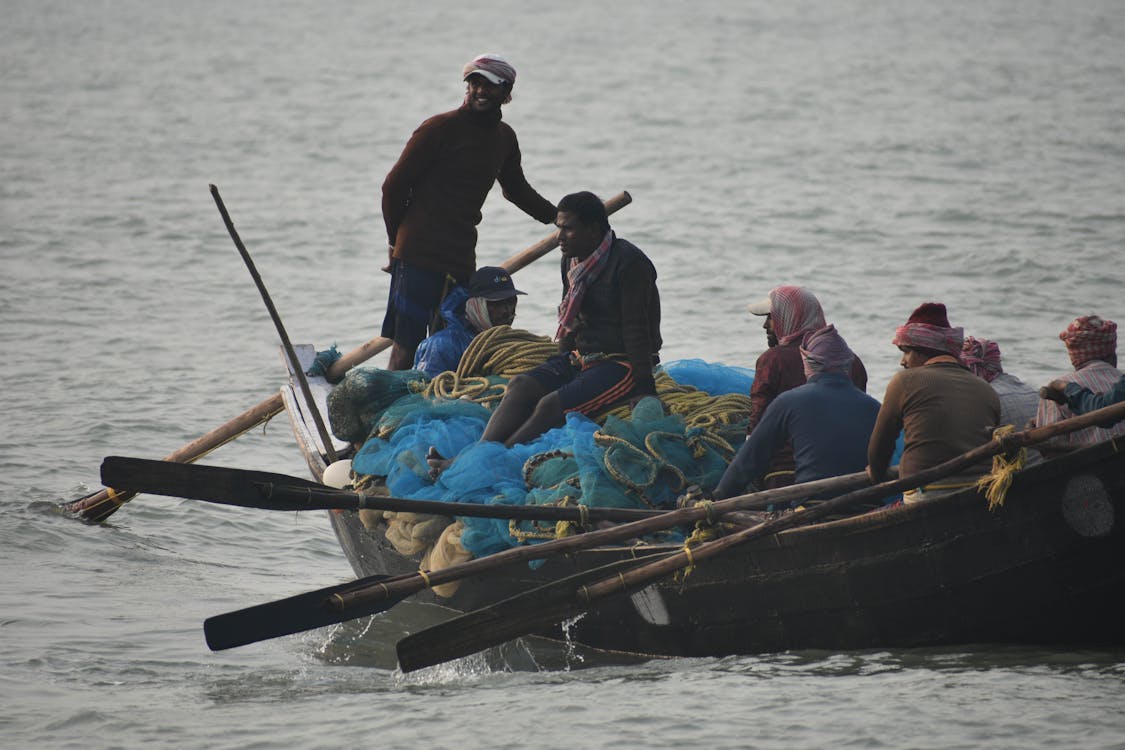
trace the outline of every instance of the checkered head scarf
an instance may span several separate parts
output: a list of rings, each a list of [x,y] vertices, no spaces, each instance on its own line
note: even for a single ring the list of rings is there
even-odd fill
[[[927,302],[917,307],[905,324],[897,328],[892,342],[895,346],[927,349],[944,353],[959,359],[962,351],[964,337],[962,327],[952,327],[948,320],[946,308],[943,303]]]
[[[779,286],[770,291],[770,313],[774,332],[780,344],[788,344],[794,341],[800,341],[806,334],[825,327],[826,323],[821,305],[816,297],[805,288],[798,286]]]
[[[1059,338],[1065,343],[1072,365],[1077,368],[1093,359],[1106,359],[1116,354],[1117,325],[1114,321],[1104,320],[1095,315],[1078,317],[1063,331],[1059,334]]]
[[[1003,371],[1001,363],[1001,353],[997,343],[987,339],[978,339],[968,335],[964,341],[961,356],[962,361],[974,374],[988,382],[992,382]]]
[[[806,379],[821,373],[849,373],[855,354],[831,324],[816,331],[807,333],[804,337],[800,349],[804,364]]]

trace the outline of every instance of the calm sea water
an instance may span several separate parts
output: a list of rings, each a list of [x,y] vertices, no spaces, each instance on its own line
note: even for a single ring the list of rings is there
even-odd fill
[[[1057,333],[1076,315],[1094,312],[1125,323],[1125,6],[1118,2],[627,2],[327,3],[3,0],[0,30],[0,337],[4,391],[0,448],[0,743],[7,747],[623,747],[1125,747],[1125,654],[988,647],[894,652],[806,653],[503,673],[472,661],[404,677],[387,668],[385,642],[410,622],[360,622],[218,654],[206,651],[200,625],[206,616],[349,579],[350,571],[321,514],[273,515],[142,496],[98,528],[56,514],[54,504],[93,490],[103,455],[163,456],[274,393],[280,382],[277,336],[207,193],[217,183],[294,341],[351,348],[376,334],[386,295],[378,185],[420,120],[459,104],[461,64],[483,50],[508,54],[520,74],[506,117],[519,132],[528,177],[549,198],[585,188],[606,196],[628,188],[635,200],[613,223],[656,260],[666,312],[665,359],[696,357],[751,366],[765,338],[741,307],[782,282],[808,285],[866,364],[876,396],[898,366],[891,333],[922,300],[946,301],[953,323],[1000,342],[1008,370],[1037,385],[1069,366]],[[283,418],[213,453],[208,463],[305,474]],[[495,264],[546,233],[494,193],[486,204],[479,260]],[[557,268],[546,260],[521,272],[520,325],[547,333],[558,296]]]

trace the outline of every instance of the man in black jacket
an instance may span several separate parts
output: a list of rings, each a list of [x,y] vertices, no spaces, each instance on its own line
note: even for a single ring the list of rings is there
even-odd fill
[[[529,441],[564,422],[566,412],[576,411],[592,416],[626,400],[636,401],[646,395],[655,395],[653,372],[662,342],[660,334],[660,306],[654,265],[639,248],[613,234],[602,200],[588,191],[566,195],[559,203],[556,223],[562,255],[563,298],[559,307],[558,354],[525,375],[511,379],[507,393],[487,425],[482,439],[503,442],[509,446]]]

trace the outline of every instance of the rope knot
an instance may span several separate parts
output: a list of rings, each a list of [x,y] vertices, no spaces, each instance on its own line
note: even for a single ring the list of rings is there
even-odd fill
[[[1014,475],[1025,467],[1027,460],[1027,449],[1021,446],[1012,456],[1010,437],[1016,432],[1012,425],[1005,425],[993,430],[993,439],[1000,445],[1002,452],[993,456],[992,467],[990,473],[980,478],[976,484],[977,489],[984,494],[989,503],[988,507],[991,512],[1003,506],[1008,491],[1013,483]]]

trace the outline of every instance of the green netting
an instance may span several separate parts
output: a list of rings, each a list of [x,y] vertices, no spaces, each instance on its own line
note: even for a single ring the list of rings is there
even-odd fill
[[[359,368],[350,370],[343,380],[333,388],[327,399],[329,424],[335,436],[349,442],[360,442],[365,440],[384,411],[398,400],[424,385],[428,380],[424,374],[415,370],[395,371],[372,368]]]

